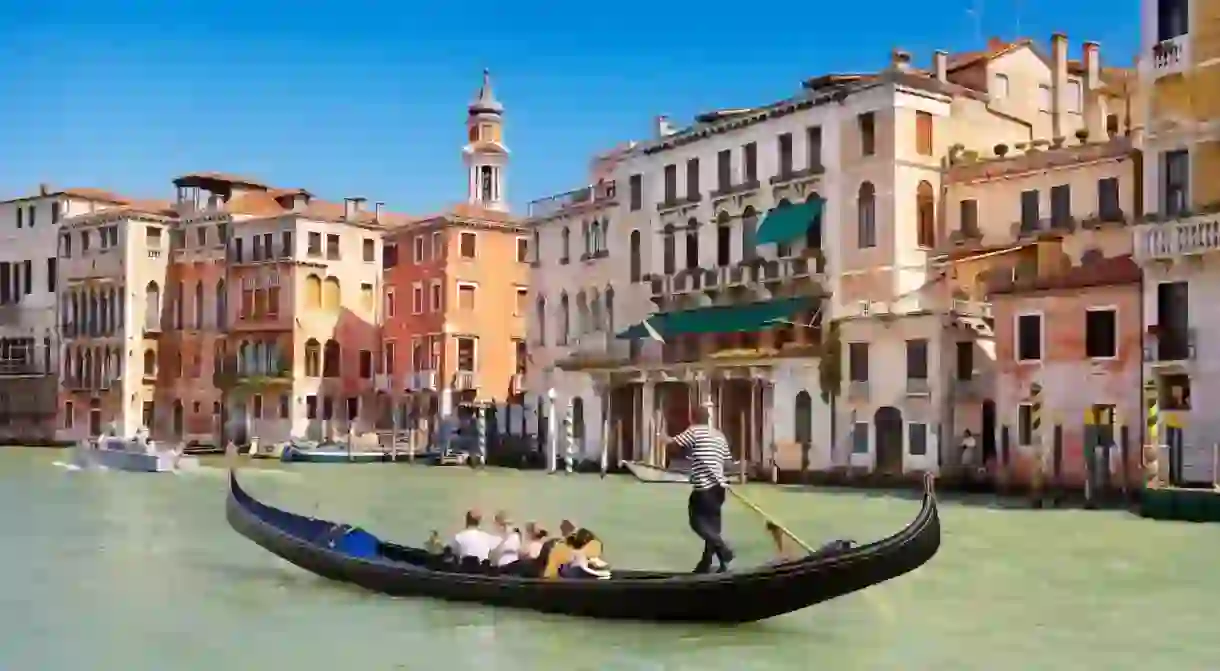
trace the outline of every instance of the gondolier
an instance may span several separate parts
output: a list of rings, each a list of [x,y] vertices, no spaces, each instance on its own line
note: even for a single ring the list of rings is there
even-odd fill
[[[691,425],[679,435],[666,440],[666,444],[674,444],[684,449],[690,462],[690,480],[692,488],[688,501],[688,515],[690,527],[704,542],[703,552],[694,573],[706,573],[710,571],[713,556],[719,561],[719,572],[726,571],[735,555],[721,536],[722,519],[721,511],[726,495],[724,465],[731,457],[726,438],[721,432],[710,425],[710,414],[704,406],[694,408]]]

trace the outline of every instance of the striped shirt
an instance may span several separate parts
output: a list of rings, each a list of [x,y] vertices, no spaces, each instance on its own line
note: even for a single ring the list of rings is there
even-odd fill
[[[720,431],[707,425],[692,425],[674,438],[674,442],[686,451],[691,464],[690,481],[695,490],[703,490],[726,485],[724,466],[731,456],[726,438]]]

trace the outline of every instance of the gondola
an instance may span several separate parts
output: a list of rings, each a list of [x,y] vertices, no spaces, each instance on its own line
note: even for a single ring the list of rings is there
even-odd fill
[[[632,571],[615,569],[610,579],[545,579],[499,574],[493,569],[463,569],[439,562],[426,551],[385,542],[360,528],[293,514],[260,502],[244,491],[232,471],[225,515],[234,530],[275,555],[318,575],[393,596],[420,596],[595,618],[677,622],[742,623],[757,621],[789,613],[896,578],[923,565],[937,553],[940,543],[940,528],[930,475],[926,481],[922,507],[914,521],[896,534],[870,544],[747,569],[708,574]]]

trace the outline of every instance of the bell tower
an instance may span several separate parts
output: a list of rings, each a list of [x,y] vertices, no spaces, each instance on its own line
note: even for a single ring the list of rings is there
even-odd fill
[[[508,151],[503,142],[503,106],[496,99],[492,88],[489,69],[483,71],[483,81],[474,101],[469,105],[466,125],[468,141],[463,150],[463,161],[467,171],[468,181],[467,203],[490,210],[507,211],[504,186],[504,174],[508,161]]]

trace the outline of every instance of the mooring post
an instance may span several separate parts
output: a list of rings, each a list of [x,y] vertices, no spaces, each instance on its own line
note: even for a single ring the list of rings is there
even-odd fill
[[[1119,440],[1121,480],[1121,490],[1123,499],[1129,501],[1131,500],[1133,489],[1130,482],[1130,427],[1126,425],[1122,425],[1119,429]]]
[[[1056,507],[1061,505],[1065,490],[1064,480],[1062,470],[1063,444],[1063,426],[1058,422],[1053,426],[1051,459],[1052,479],[1052,505]]]
[[[1094,481],[1096,470],[1096,453],[1099,429],[1098,422],[1098,415],[1094,408],[1090,407],[1085,409],[1083,432],[1083,452],[1085,471],[1084,487],[1085,507],[1091,509],[1096,507],[1094,487]]]

